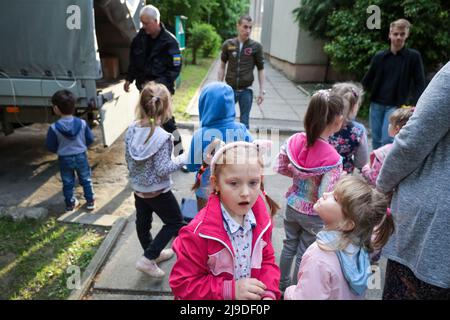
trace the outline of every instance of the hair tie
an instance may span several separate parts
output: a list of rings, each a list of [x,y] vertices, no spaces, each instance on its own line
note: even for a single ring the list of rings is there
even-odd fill
[[[196,180],[200,182],[201,178],[201,177],[206,169],[206,167],[202,164],[200,168],[197,173],[196,178]]]
[[[351,91],[354,97],[357,98],[358,98],[358,94],[354,88],[351,88]]]
[[[391,208],[388,207],[386,210],[386,216],[389,217],[392,215],[391,212]]]
[[[327,101],[328,102],[329,102],[330,94],[331,90],[329,89],[321,89],[316,92],[316,94],[323,95]]]

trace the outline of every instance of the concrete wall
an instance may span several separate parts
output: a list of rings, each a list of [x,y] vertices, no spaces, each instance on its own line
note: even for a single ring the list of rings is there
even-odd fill
[[[327,57],[323,50],[324,41],[313,39],[308,32],[300,29],[291,12],[300,5],[300,0],[264,0],[261,4],[260,0],[251,0],[251,7],[253,12],[257,12],[257,5],[263,6],[260,38],[266,55],[266,60],[276,67],[284,72],[289,79],[302,82],[307,82],[324,81],[340,77],[327,67]]]
[[[293,18],[292,11],[298,6],[299,0],[274,0],[273,15],[272,21],[270,55],[277,57],[279,59],[292,63],[297,63],[297,51],[299,39],[299,29]]]
[[[260,37],[264,52],[270,54],[271,41],[273,17],[274,0],[263,0],[262,4],[262,13],[261,32]],[[254,0],[250,1],[254,4]]]
[[[321,40],[317,40],[312,37],[308,31],[300,30],[297,52],[297,63],[304,64],[327,64],[327,55],[324,53],[323,48],[325,42]]]
[[[253,27],[252,31],[251,38],[261,43],[261,37],[262,19],[263,1],[265,0],[254,0],[250,2],[249,13],[253,20]]]

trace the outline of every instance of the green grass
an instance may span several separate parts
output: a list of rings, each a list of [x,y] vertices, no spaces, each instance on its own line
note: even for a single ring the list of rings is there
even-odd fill
[[[192,65],[191,63],[192,59],[189,51],[184,54],[185,58],[181,73],[181,85],[176,90],[173,100],[173,106],[175,118],[178,120],[188,120],[189,116],[186,112],[189,103],[195,94],[196,91],[205,77],[215,58],[209,58],[197,57],[197,65]],[[185,63],[186,60],[189,63]]]
[[[62,224],[56,221],[55,217],[44,220],[27,220],[16,222],[4,218],[0,219],[0,299],[25,300],[50,299],[66,299],[71,292],[67,285],[67,281],[74,273],[66,273],[68,266],[79,266],[82,273],[89,263],[106,235],[105,229],[76,225]]]

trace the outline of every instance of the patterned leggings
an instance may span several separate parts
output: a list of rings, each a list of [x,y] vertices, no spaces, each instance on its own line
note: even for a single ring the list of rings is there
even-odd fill
[[[388,260],[386,270],[386,275],[385,284],[383,292],[383,300],[450,300],[450,288],[441,288],[419,280],[409,268],[392,260]]]

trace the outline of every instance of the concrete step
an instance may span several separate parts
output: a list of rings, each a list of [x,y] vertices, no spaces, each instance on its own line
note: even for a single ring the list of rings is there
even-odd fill
[[[120,216],[116,216],[108,214],[96,214],[91,212],[87,212],[78,210],[78,211],[66,213],[58,218],[57,221],[67,223],[74,223],[92,225],[104,227],[111,227],[117,220],[121,218]]]

